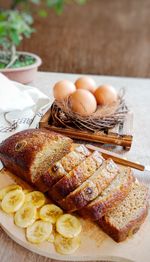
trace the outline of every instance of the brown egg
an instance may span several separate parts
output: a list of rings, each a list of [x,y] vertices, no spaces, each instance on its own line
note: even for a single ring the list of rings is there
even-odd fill
[[[53,90],[54,98],[59,101],[63,100],[69,96],[71,94],[76,91],[76,88],[74,84],[70,81],[66,80],[62,80],[62,81],[57,82],[54,87]]]
[[[103,85],[99,87],[98,87],[94,94],[97,102],[97,104],[102,106],[105,105],[109,105],[117,101],[117,93],[115,89],[110,85]]]
[[[86,76],[82,77],[76,80],[75,85],[77,89],[84,89],[89,91],[93,93],[94,93],[96,89],[96,84],[94,80],[90,77]]]
[[[78,113],[80,115],[84,116],[88,116],[95,112],[97,105],[96,100],[93,94],[87,90],[82,89],[78,89],[77,91],[70,95],[69,99],[70,101],[71,107],[73,112]]]

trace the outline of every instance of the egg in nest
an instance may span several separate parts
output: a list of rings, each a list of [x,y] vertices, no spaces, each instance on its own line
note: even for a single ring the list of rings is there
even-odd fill
[[[93,94],[87,90],[81,89],[79,89],[77,90],[69,96],[69,100],[72,111],[82,116],[89,116],[95,112],[97,108],[97,103],[95,98]]]
[[[84,89],[89,91],[93,93],[95,92],[96,88],[96,84],[93,78],[86,76],[84,76],[76,80],[75,85],[77,89]]]
[[[101,86],[97,88],[94,94],[95,97],[98,105],[103,106],[108,105],[112,105],[112,104],[117,102],[118,96],[116,91],[113,86],[109,85],[101,85]]]
[[[53,90],[54,98],[59,101],[66,99],[69,95],[76,91],[76,88],[74,84],[70,81],[66,80],[62,80],[62,81],[57,82],[54,87]]]

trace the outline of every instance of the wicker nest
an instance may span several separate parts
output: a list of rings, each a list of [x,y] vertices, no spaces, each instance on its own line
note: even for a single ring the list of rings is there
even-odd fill
[[[116,125],[124,122],[124,119],[128,111],[128,109],[125,103],[124,95],[124,91],[122,90],[121,90],[118,95],[118,99],[116,103],[115,103],[110,106],[98,106],[97,110],[92,115],[85,117],[73,112],[71,109],[71,106],[69,100],[66,100],[59,102],[55,100],[51,107],[50,115],[49,120],[49,124],[57,127],[74,128],[81,130],[84,130],[94,132],[98,132],[103,131],[108,132],[108,128],[109,129],[113,128]]]

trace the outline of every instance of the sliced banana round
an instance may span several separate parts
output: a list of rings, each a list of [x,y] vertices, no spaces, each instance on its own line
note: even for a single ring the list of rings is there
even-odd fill
[[[8,192],[5,196],[2,201],[1,206],[4,212],[5,211],[7,213],[11,213],[15,212],[20,209],[23,204],[25,199],[25,195],[22,190],[16,189],[18,190],[15,190]]]
[[[40,218],[44,221],[48,221],[54,224],[54,222],[55,224],[60,215],[64,214],[63,213],[62,209],[57,206],[53,204],[46,204],[48,205],[44,205],[40,210],[40,214],[39,212]]]
[[[13,190],[20,189],[21,191],[22,187],[16,184],[11,184],[13,185],[10,185],[1,189],[0,192],[0,200],[2,200],[8,192],[12,191]]]
[[[36,207],[38,208],[44,205],[44,204],[46,200],[46,199],[43,193],[42,193],[38,191],[34,191],[32,192],[31,192],[27,194],[26,194],[25,198],[25,202],[29,202],[30,203]]]
[[[26,236],[28,241],[32,243],[38,244],[43,242],[48,239],[52,231],[52,224],[49,222],[47,222],[39,220],[35,222],[31,225],[32,226],[27,227],[26,232]]]
[[[57,234],[55,225],[53,223],[52,231],[48,239],[47,240],[48,242],[53,243],[54,243],[56,234]]]
[[[67,238],[72,238],[76,236],[81,232],[82,228],[80,221],[75,216],[68,214],[63,214],[65,215],[61,215],[56,222],[56,229],[58,233]]]
[[[36,220],[39,220],[40,218],[40,209],[37,209],[36,216]]]
[[[31,225],[35,222],[36,218],[37,210],[36,212],[36,207],[32,205],[28,204],[26,204],[22,206],[16,213],[14,217],[15,224],[20,227],[23,228],[25,228]]]
[[[52,232],[47,240],[48,242],[53,243],[54,243],[55,239],[55,234],[56,233]]]
[[[59,234],[56,234],[54,242],[55,248],[58,253],[65,255],[74,253],[79,247],[81,242],[79,236],[72,238],[66,238]]]
[[[33,191],[29,189],[25,189],[23,190],[24,194],[27,194]]]

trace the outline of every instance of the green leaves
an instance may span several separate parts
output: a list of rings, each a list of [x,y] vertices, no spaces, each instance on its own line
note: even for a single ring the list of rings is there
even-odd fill
[[[48,16],[46,15],[48,15],[46,10],[44,9],[40,9],[38,13],[39,15],[40,16],[44,18]]]
[[[76,0],[77,3],[82,5],[86,3],[87,0]]]
[[[53,8],[58,15],[62,13],[63,12],[63,8],[64,6],[65,0],[47,0],[46,3],[49,8]]]
[[[10,36],[14,45],[17,45],[15,46],[19,45],[21,38],[17,33],[15,30],[13,30],[10,32]]]
[[[66,4],[76,3],[81,5],[85,4],[87,0],[12,0],[11,9],[17,9],[19,6],[19,10],[32,10],[34,4],[35,6],[36,4],[38,11],[37,9],[38,14],[42,17],[46,17],[48,13],[47,7],[53,9],[59,16],[63,11],[65,3]]]
[[[0,46],[2,46],[2,48],[6,50],[7,48],[8,50],[13,46],[11,45],[17,46],[19,45],[23,37],[30,37],[31,33],[35,30],[32,29],[32,26],[33,20],[29,13],[20,12],[16,10],[8,10],[6,11],[1,11],[0,14]]]
[[[34,31],[35,31],[32,27],[33,22],[33,18],[29,11],[32,13],[35,4],[36,6],[36,10],[41,17],[46,17],[48,13],[48,8],[49,8],[53,9],[59,16],[63,11],[64,5],[76,2],[78,4],[83,4],[88,0],[11,0],[10,9],[11,10],[1,10],[0,8],[0,49],[2,49],[3,56],[3,60],[7,61],[9,63],[10,58],[12,61],[14,56],[15,58],[16,52],[16,48],[20,43],[24,37],[29,38]],[[22,10],[28,10],[26,11],[20,11]],[[19,8],[18,10],[16,9]]]
[[[32,3],[36,4],[40,4],[42,2],[39,0],[31,0]]]

